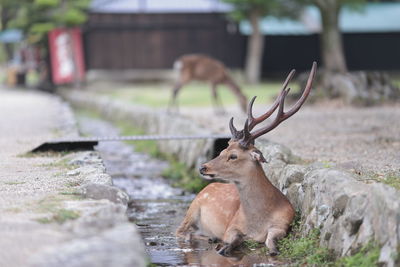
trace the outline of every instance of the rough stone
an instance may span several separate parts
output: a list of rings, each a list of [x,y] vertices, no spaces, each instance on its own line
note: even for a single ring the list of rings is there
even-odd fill
[[[91,183],[85,185],[80,188],[80,193],[86,198],[97,199],[95,200],[103,199],[107,199],[111,201],[112,202],[127,205],[127,204],[129,200],[129,196],[124,192],[118,188],[112,186],[101,184],[97,184]]]
[[[146,262],[143,256],[145,253],[143,245],[136,245],[141,243],[138,233],[130,223],[126,223],[117,226],[105,231],[99,235],[92,236],[87,238],[77,239],[65,243],[59,246],[49,248],[44,252],[32,258],[30,267],[52,267],[56,266],[81,267],[91,266],[96,267],[123,266],[145,266]]]

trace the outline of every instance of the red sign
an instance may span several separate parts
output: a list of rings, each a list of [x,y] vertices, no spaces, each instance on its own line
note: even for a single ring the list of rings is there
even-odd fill
[[[84,78],[85,72],[83,54],[81,33],[78,28],[68,29],[57,28],[49,32],[49,43],[51,62],[53,84],[61,84],[70,83],[76,81],[82,81]]]

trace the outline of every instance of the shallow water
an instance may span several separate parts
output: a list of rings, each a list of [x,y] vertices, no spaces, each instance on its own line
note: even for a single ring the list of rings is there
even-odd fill
[[[216,244],[211,244],[206,241],[180,242],[176,239],[174,233],[177,227],[182,220],[190,203],[194,197],[193,193],[189,194],[180,189],[171,187],[161,176],[162,171],[169,166],[167,162],[152,158],[148,155],[134,151],[134,146],[119,142],[101,142],[96,148],[102,156],[108,173],[112,176],[114,185],[124,190],[130,195],[132,202],[128,211],[128,218],[137,225],[146,246],[146,251],[151,262],[158,266],[213,266],[217,267],[234,266],[273,266],[281,263],[271,258],[257,253],[245,254],[241,253],[229,258],[218,255],[215,249]],[[117,129],[110,123],[92,118],[80,117],[79,121],[81,132],[86,135],[109,136],[119,134]]]

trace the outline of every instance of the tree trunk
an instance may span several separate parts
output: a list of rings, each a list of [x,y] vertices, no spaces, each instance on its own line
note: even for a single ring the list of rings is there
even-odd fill
[[[261,74],[261,67],[263,51],[263,47],[264,39],[260,29],[259,21],[260,17],[257,11],[250,13],[250,21],[252,28],[252,33],[248,40],[246,60],[245,73],[246,79],[248,83],[253,84],[259,83]]]
[[[316,4],[320,11],[321,15],[322,22],[321,45],[321,51],[323,63],[326,71],[332,73],[346,73],[347,71],[346,62],[343,48],[342,39],[341,33],[339,27],[339,15],[341,7],[341,3],[337,0],[323,0],[321,1],[317,0]]]

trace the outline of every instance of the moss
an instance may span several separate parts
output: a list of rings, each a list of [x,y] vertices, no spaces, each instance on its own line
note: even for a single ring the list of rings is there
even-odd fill
[[[9,185],[19,185],[24,184],[27,182],[12,181],[6,181],[8,182],[4,182],[4,184]]]
[[[65,186],[69,188],[74,187],[80,186],[82,184],[83,180],[82,179],[78,179],[80,180],[69,181],[65,183]]]
[[[395,188],[395,189],[400,190],[400,175],[392,173],[387,175],[383,178],[378,180],[381,182]]]
[[[393,172],[386,173],[385,175],[376,173],[370,173],[366,174],[366,176],[361,177],[363,181],[364,180],[371,180],[383,183],[388,185],[398,190],[400,190],[400,174],[397,170],[397,172],[393,171]]]
[[[35,220],[41,223],[51,223],[55,222],[61,224],[68,220],[72,220],[76,219],[80,216],[79,212],[63,208],[63,201],[68,200],[76,200],[80,198],[80,196],[72,195],[52,195],[48,196],[36,203],[35,208],[37,212],[42,213],[49,213],[49,215]]]
[[[58,169],[72,170],[78,168],[78,166],[77,165],[69,164],[70,159],[68,158],[63,158],[57,161],[40,165],[40,166],[45,167],[49,169],[57,168]]]
[[[36,220],[37,222],[45,224],[50,223],[56,222],[61,224],[69,220],[74,220],[80,217],[80,216],[79,212],[71,210],[65,209],[55,209],[57,210],[53,210],[52,214],[50,217],[46,217],[40,218]]]
[[[58,193],[61,195],[69,195],[76,196],[80,196],[82,195],[78,192],[74,191],[63,191]]]
[[[29,152],[21,154],[18,155],[18,157],[26,158],[39,157],[62,157],[69,154],[74,153],[70,151],[47,151],[45,152]]]

